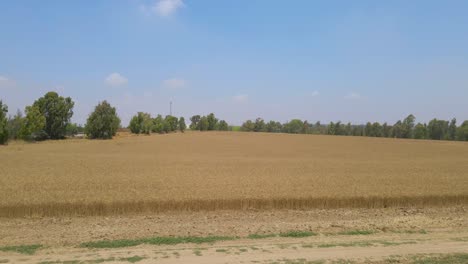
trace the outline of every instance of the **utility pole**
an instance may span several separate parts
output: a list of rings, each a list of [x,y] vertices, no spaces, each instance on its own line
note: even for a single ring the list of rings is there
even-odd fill
[[[172,117],[172,101],[170,101],[170,114]]]

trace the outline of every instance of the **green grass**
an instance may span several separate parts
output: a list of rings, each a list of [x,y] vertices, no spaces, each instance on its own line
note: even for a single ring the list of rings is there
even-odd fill
[[[26,245],[14,246],[10,246],[0,247],[0,251],[4,251],[4,252],[8,251],[15,252],[23,254],[32,255],[39,249],[44,246],[39,244],[35,244],[33,245]]]
[[[317,235],[318,234],[308,231],[288,231],[290,232],[280,233],[279,236],[282,237],[292,237],[297,238],[308,237]]]
[[[340,235],[368,235],[375,234],[376,232],[372,230],[349,230],[351,231],[345,231],[337,233]]]
[[[194,250],[193,253],[197,256],[202,256],[202,254],[200,250]]]
[[[229,252],[228,251],[227,249],[216,249],[216,252],[225,253]]]
[[[139,256],[133,256],[131,257],[123,258],[119,258],[120,261],[126,261],[131,263],[135,263],[140,261],[146,258]]]
[[[460,253],[458,254],[448,254],[432,256],[417,256],[413,258],[413,264],[464,264],[468,263],[468,253]]]
[[[81,247],[90,248],[116,248],[136,246],[141,244],[162,245],[173,245],[185,243],[193,243],[197,244],[206,243],[211,243],[219,241],[233,240],[237,238],[233,237],[210,236],[206,237],[159,237],[147,238],[132,240],[107,240],[92,242],[87,242],[80,245]]]
[[[230,127],[230,131],[235,131],[236,132],[241,131],[241,126],[230,126],[229,129]]]
[[[251,234],[247,237],[250,239],[263,239],[268,238],[275,237],[278,235],[276,234]]]
[[[358,242],[340,243],[332,243],[318,244],[317,247],[319,248],[323,248],[340,247],[364,247],[373,246],[373,243],[365,241],[361,241],[363,242]]]
[[[0,263],[7,263],[10,261],[7,259],[0,259]]]
[[[428,232],[426,230],[422,229],[418,230],[394,230],[390,232],[397,233],[414,234],[428,234]]]

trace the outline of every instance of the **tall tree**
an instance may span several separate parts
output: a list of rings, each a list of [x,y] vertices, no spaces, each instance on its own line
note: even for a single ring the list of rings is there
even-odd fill
[[[468,141],[468,120],[467,120],[463,122],[460,127],[457,128],[457,140],[464,141]]]
[[[257,132],[264,132],[265,130],[265,123],[263,119],[261,118],[257,118],[254,124],[254,130],[252,131]]]
[[[223,131],[228,131],[229,127],[227,122],[224,120],[220,120],[218,124],[218,130]]]
[[[428,133],[429,138],[435,140],[443,140],[448,138],[447,132],[448,130],[448,123],[450,122],[443,120],[434,119],[429,122],[429,123],[427,127]]]
[[[8,128],[9,138],[15,140],[20,138],[20,131],[24,124],[25,120],[21,111],[20,112],[19,108],[14,116],[9,118],[8,121]]]
[[[54,139],[60,139],[65,137],[66,133],[66,128],[70,120],[73,115],[73,111],[74,103],[70,97],[65,98],[59,95],[55,92],[49,92],[34,102],[33,106],[38,108],[40,112],[46,119],[45,132],[49,138]]]
[[[25,116],[23,125],[20,130],[19,135],[20,139],[31,140],[37,140],[44,139],[46,136],[44,130],[46,123],[46,119],[41,113],[37,106],[28,106],[25,110],[26,116]]]
[[[456,118],[453,118],[450,122],[448,129],[448,139],[451,140],[455,140],[456,138],[457,129],[456,122]]]
[[[200,115],[195,115],[190,118],[191,123],[189,127],[190,127],[191,130],[200,130],[200,126],[199,124],[201,117]]]
[[[0,144],[6,144],[8,140],[8,129],[7,124],[8,120],[7,119],[8,108],[0,99]]]
[[[425,139],[427,134],[427,131],[425,123],[424,125],[420,123],[419,123],[415,126],[413,136],[416,139]]]
[[[184,132],[186,129],[186,125],[184,117],[180,117],[178,123],[179,121],[178,127],[180,131],[180,132]]]
[[[120,125],[120,118],[117,116],[116,109],[110,105],[107,101],[103,101],[96,106],[94,110],[89,116],[86,123],[85,128],[85,132],[88,137],[92,139],[110,139],[115,136]]]
[[[205,116],[204,116],[200,118],[199,127],[200,131],[207,131],[209,126],[208,118]]]
[[[404,119],[401,128],[401,137],[404,138],[411,138],[414,136],[412,136],[415,120],[415,119],[414,115],[410,114],[409,116]]]
[[[213,113],[211,113],[207,116],[208,126],[208,130],[216,130],[217,128],[217,126],[218,120]]]
[[[163,118],[160,114],[155,118],[153,120],[152,132],[159,133],[163,133],[164,131],[164,120]]]

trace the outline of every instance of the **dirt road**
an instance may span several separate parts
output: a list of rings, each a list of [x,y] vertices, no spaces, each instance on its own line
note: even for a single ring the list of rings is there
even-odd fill
[[[345,261],[372,263],[412,263],[419,258],[438,258],[440,254],[464,254],[451,256],[444,263],[468,263],[468,212],[463,206],[449,208],[418,208],[349,209],[296,211],[229,211],[207,212],[183,212],[160,215],[134,215],[115,217],[34,218],[0,219],[0,263],[40,263],[44,264],[61,263],[207,263],[307,263],[312,260],[318,263],[349,263]],[[79,245],[84,242],[125,239],[132,241],[152,237],[176,237],[180,236],[202,237],[215,236],[231,236],[232,240],[212,243],[165,245],[152,245],[141,243],[135,246],[114,248],[84,248]],[[7,246],[41,244],[41,248],[30,255],[5,250]],[[314,233],[307,237],[282,237],[277,235],[292,230]],[[260,238],[248,237],[252,234],[276,234],[274,237]]]

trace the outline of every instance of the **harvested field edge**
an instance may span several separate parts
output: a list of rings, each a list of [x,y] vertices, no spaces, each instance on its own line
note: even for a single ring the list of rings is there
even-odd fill
[[[0,217],[6,217],[10,218],[17,217],[46,216],[99,216],[135,213],[161,212],[180,211],[204,211],[227,210],[244,210],[255,209],[260,210],[283,209],[299,210],[304,209],[324,209],[347,208],[376,208],[399,207],[428,207],[462,205],[468,205],[468,194],[464,195],[434,196],[412,196],[390,197],[359,197],[337,198],[326,197],[302,198],[245,199],[186,200],[178,201],[140,201],[118,202],[105,203],[101,202],[89,203],[62,203],[30,204],[0,205]]]

